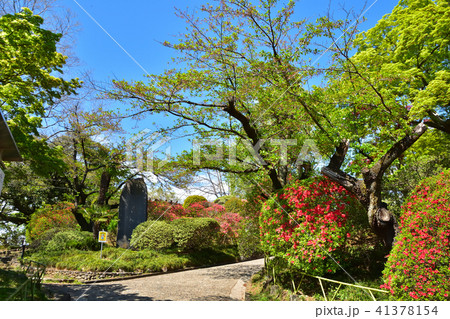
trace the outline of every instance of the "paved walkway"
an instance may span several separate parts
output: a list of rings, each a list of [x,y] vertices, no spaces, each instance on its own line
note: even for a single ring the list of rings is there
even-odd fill
[[[72,300],[107,300],[111,301],[126,300],[167,300],[182,301],[195,300],[199,301],[214,300],[243,300],[245,295],[245,288],[244,284],[251,278],[252,274],[256,273],[263,267],[264,261],[263,259],[256,260],[220,266],[158,275],[154,276],[125,280],[82,285],[71,285],[45,284],[44,286],[52,290],[62,293],[69,293]]]

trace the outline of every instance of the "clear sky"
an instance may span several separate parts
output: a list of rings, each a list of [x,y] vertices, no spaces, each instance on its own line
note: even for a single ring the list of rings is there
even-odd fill
[[[200,8],[208,0],[62,0],[61,4],[74,12],[80,25],[80,32],[76,35],[75,52],[81,63],[80,68],[90,71],[95,80],[102,81],[109,81],[113,79],[142,80],[145,73],[158,74],[168,68],[174,52],[160,44],[166,40],[173,40],[175,35],[185,30],[184,20],[176,17],[174,7],[193,10]],[[359,12],[364,8],[369,8],[365,14],[367,21],[362,25],[362,29],[367,29],[375,25],[378,20],[385,14],[391,12],[397,2],[396,0],[370,0],[366,3],[361,0],[299,0],[294,14],[300,18],[306,17],[312,21],[319,16],[326,14],[329,8],[337,15],[341,7]],[[139,123],[141,129],[151,125],[153,119]],[[127,130],[132,131],[132,125],[127,123]]]
[[[95,76],[105,80],[113,77],[138,80],[145,73],[137,62],[149,73],[157,73],[162,72],[170,61],[172,54],[171,50],[162,46],[161,42],[172,39],[177,34],[184,31],[185,26],[184,21],[175,16],[174,7],[195,9],[208,2],[207,0],[92,0],[63,0],[62,4],[72,9],[80,23],[81,31],[77,34],[76,53],[82,62],[82,66],[92,71]],[[300,17],[306,17],[312,20],[321,15],[326,14],[329,5],[332,11],[338,12],[341,6],[352,8],[357,12],[361,11],[363,7],[371,7],[364,16],[368,19],[362,27],[369,28],[375,24],[383,15],[390,12],[398,1],[394,0],[369,0],[366,4],[361,0],[299,0],[295,14]],[[124,51],[125,49],[135,60],[134,62]],[[111,39],[107,33],[111,35],[117,42]],[[91,17],[97,21],[99,25],[94,22]]]

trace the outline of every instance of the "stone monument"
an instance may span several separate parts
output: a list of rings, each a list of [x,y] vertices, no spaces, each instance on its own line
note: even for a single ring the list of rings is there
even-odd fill
[[[117,246],[123,248],[128,248],[130,244],[131,235],[136,226],[147,220],[147,187],[143,178],[140,178],[127,181],[121,193],[119,207],[119,218],[117,240]]]

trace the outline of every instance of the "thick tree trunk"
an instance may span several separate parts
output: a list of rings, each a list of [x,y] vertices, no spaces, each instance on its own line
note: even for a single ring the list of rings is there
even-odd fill
[[[75,207],[72,211],[73,214],[75,218],[80,226],[82,231],[86,231],[91,232],[93,231],[93,223],[88,222],[80,212],[79,214],[77,207]]]
[[[110,184],[111,178],[110,174],[106,171],[102,173],[99,190],[99,195],[97,200],[97,204],[101,206],[107,204],[107,192],[109,188]]]

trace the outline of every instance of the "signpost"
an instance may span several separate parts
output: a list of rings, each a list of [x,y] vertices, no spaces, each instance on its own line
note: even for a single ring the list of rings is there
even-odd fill
[[[99,233],[98,242],[102,243],[101,244],[101,247],[100,260],[102,257],[103,243],[107,242],[107,232],[105,231],[100,231]]]

